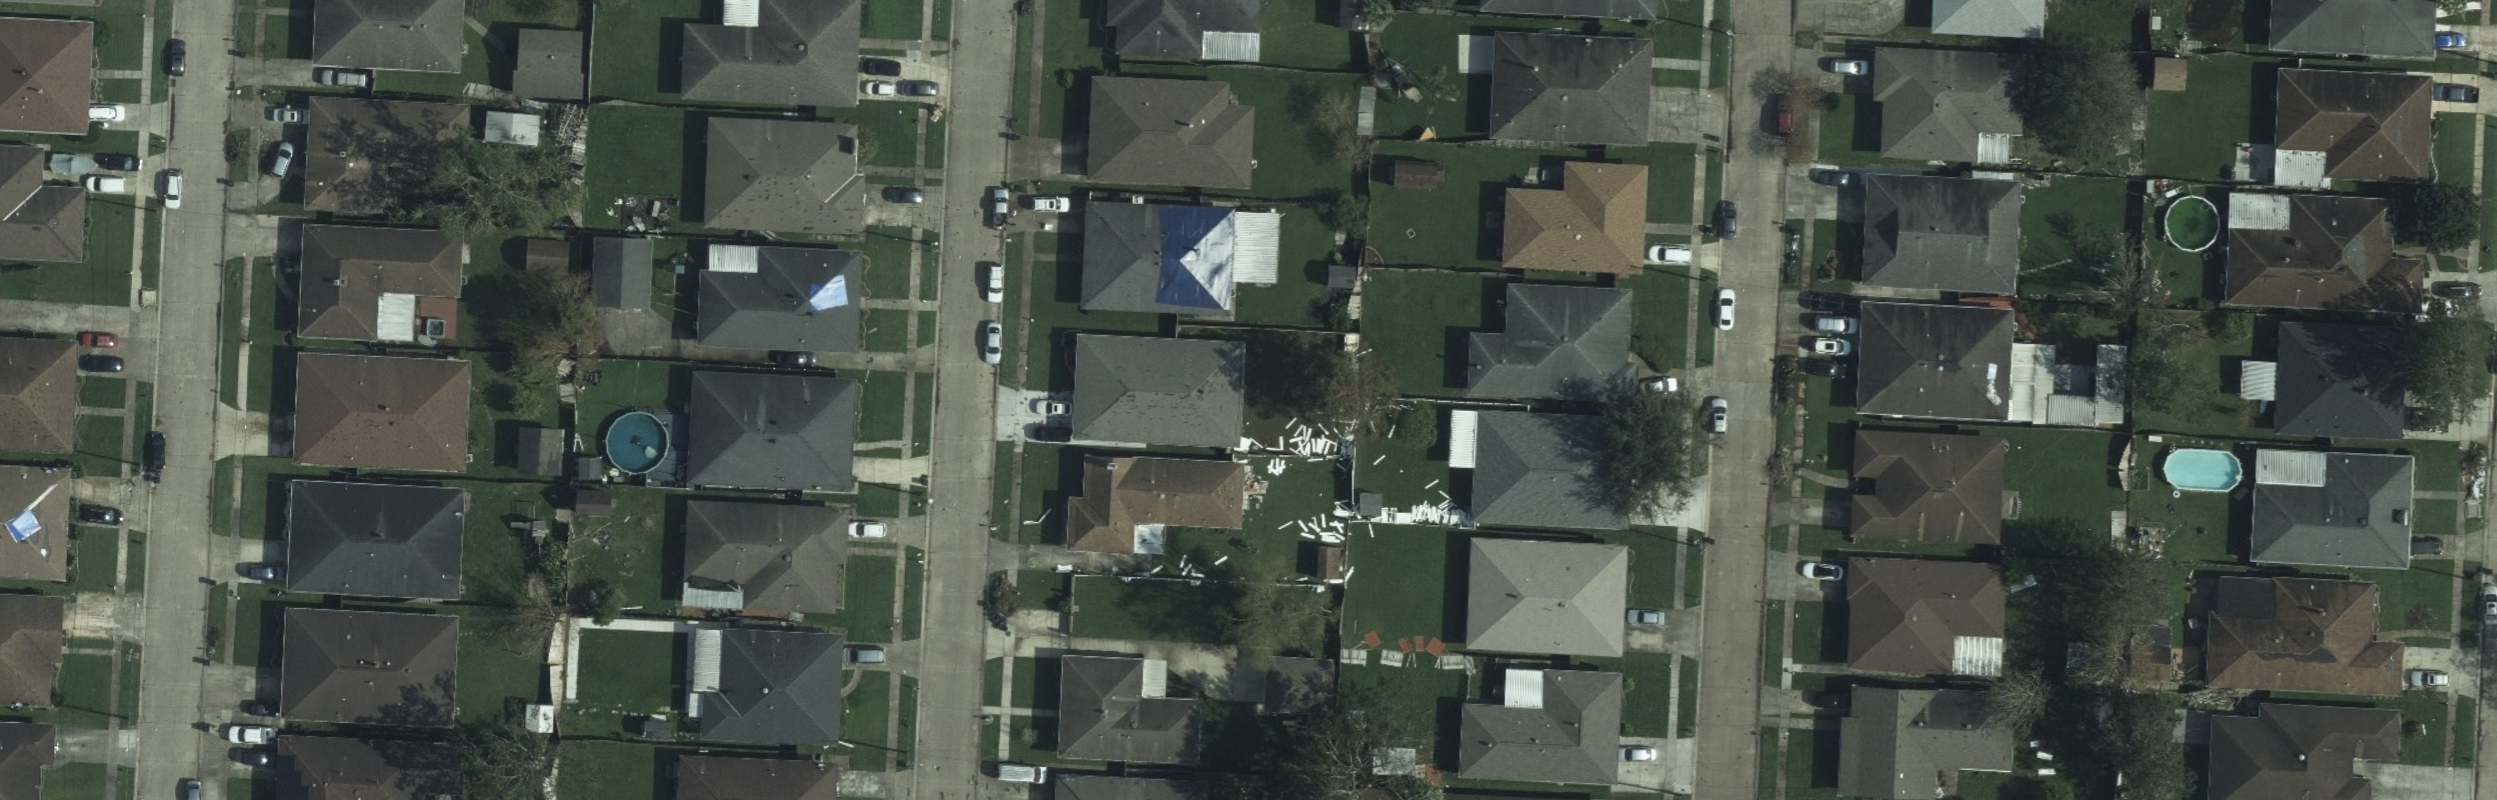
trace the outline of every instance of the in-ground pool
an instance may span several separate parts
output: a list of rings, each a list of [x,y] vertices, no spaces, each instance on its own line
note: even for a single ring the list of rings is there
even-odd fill
[[[665,426],[651,413],[635,411],[624,415],[611,424],[604,439],[605,451],[608,460],[619,469],[631,474],[643,474],[658,465],[666,454],[668,446]]]
[[[2239,459],[2228,451],[2208,449],[2176,449],[2167,454],[2162,465],[2162,474],[2169,484],[2180,490],[2211,492],[2224,492],[2233,489],[2241,479],[2242,469]]]

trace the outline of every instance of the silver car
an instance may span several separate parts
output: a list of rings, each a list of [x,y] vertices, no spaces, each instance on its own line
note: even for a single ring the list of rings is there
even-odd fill
[[[1706,400],[1706,419],[1709,433],[1723,435],[1728,429],[1728,416],[1730,408],[1729,402],[1724,397],[1711,397]]]
[[[1000,364],[1002,360],[1002,326],[997,321],[988,320],[980,323],[979,338],[980,357],[986,363],[992,365]]]

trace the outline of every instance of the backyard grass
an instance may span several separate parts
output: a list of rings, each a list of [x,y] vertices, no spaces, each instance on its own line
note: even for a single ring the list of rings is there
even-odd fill
[[[597,382],[580,393],[575,418],[585,441],[596,441],[612,418],[626,411],[645,409],[682,409],[690,399],[691,366],[683,363],[609,358],[600,360],[596,368]]]
[[[560,760],[558,785],[561,796],[608,798],[615,800],[651,800],[661,794],[658,752],[650,746],[594,741],[572,740],[559,744],[558,756]]]
[[[2116,438],[2100,432],[2041,428],[1999,428],[1982,431],[2008,440],[2004,478],[2006,490],[2019,492],[2019,518],[2024,521],[2073,520],[2091,528],[2104,528],[2107,510],[2123,507],[2115,472]]]
[[[1353,68],[1356,49],[1354,35],[1337,25],[1334,13],[1335,4],[1352,0],[1324,0],[1312,3],[1281,4],[1267,9],[1262,24],[1260,63],[1320,70],[1345,70]]]
[[[456,717],[460,723],[503,719],[511,702],[538,702],[543,696],[542,688],[545,678],[545,664],[542,647],[515,647],[487,633],[492,625],[481,620],[486,610],[476,606],[464,606],[455,610],[463,617],[458,632]]]
[[[2182,388],[2181,395],[2166,409],[2152,409],[2136,403],[2131,409],[2137,429],[2149,432],[2188,432],[2224,439],[2269,438],[2275,433],[2260,423],[2248,402],[2224,390],[2233,386],[2240,363],[2255,356],[2259,342],[2267,344],[2275,339],[2275,322],[2262,316],[2231,311],[2222,313],[2237,316],[2246,324],[2203,325],[2205,335],[2187,338],[2177,354],[2189,379]],[[2193,317],[2179,315],[2170,319],[2184,323],[2201,322]]]
[[[1073,579],[1072,634],[1079,637],[1145,641],[1193,642],[1203,644],[1224,644],[1225,633],[1216,617],[1189,611],[1209,606],[1220,591],[1211,584],[1193,586],[1177,580],[1139,580],[1125,583],[1113,577],[1082,575]]]
[[[1386,363],[1395,365],[1398,389],[1404,395],[1458,396],[1465,384],[1467,334],[1499,329],[1500,321],[1488,315],[1504,294],[1506,279],[1494,274],[1473,275],[1434,271],[1381,270],[1370,273],[1365,290],[1368,296],[1395,300],[1365,305],[1362,325],[1364,342]]]
[[[569,553],[577,579],[603,580],[621,592],[624,607],[650,613],[664,613],[673,607],[672,595],[682,572],[682,509],[684,500],[658,489],[629,486],[610,487],[614,503],[613,512],[606,517],[575,517]],[[516,538],[505,533],[502,537],[517,545]]]
[[[675,706],[682,680],[678,636],[669,633],[588,630],[581,633],[581,662],[597,668],[584,670],[578,698],[581,704],[638,713],[665,713]]]
[[[2132,229],[2128,222],[2128,183],[2121,179],[2062,176],[2046,186],[2027,188],[2022,197],[2020,236],[2020,266],[2024,291],[2039,282],[2029,280],[2031,272],[2064,273],[2060,268],[2074,257],[2074,241],[2081,235],[2091,231],[2119,236]],[[2050,285],[2037,288],[2068,291],[2085,287]],[[2086,269],[2071,271],[2086,280],[2096,273]]]
[[[1405,638],[1438,638],[1452,642],[1463,639],[1462,620],[1466,589],[1467,537],[1461,533],[1431,528],[1377,525],[1374,534],[1348,537],[1344,563],[1356,574],[1347,582],[1341,612],[1343,637],[1347,646],[1363,644],[1374,634],[1386,648]]]
[[[2188,61],[2188,92],[2149,92],[2144,168],[2148,175],[2203,181],[2224,180],[2233,169],[2236,145],[2249,142],[2268,142],[2272,124],[2268,74],[2260,80],[2263,97],[2257,97],[2258,72],[2268,73],[2272,61],[2225,53],[2197,57]]]
[[[1574,153],[1554,150],[1419,143],[1379,142],[1371,192],[1371,236],[1368,243],[1390,264],[1422,264],[1444,267],[1498,269],[1501,228],[1485,221],[1503,207],[1506,190],[1541,165],[1555,166]],[[1379,180],[1398,158],[1434,161],[1446,168],[1446,179],[1439,189],[1398,189]]]
[[[1284,208],[1277,264],[1277,282],[1270,286],[1240,284],[1235,297],[1234,317],[1241,323],[1283,325],[1323,325],[1328,321],[1313,312],[1314,304],[1330,298],[1326,284],[1327,266],[1334,248],[1333,229],[1316,211],[1294,207]]]
[[[688,149],[694,142],[688,134],[689,114],[681,109],[648,106],[592,105],[588,126],[588,150],[596,154],[584,179],[585,227],[618,230],[622,224],[615,212],[615,203],[624,197],[639,195],[684,198],[688,166],[698,165],[705,154]],[[660,0],[632,0],[617,5],[630,8],[655,4]],[[602,35],[601,42],[628,36],[624,33]],[[682,221],[688,210],[680,209],[678,218]],[[647,64],[634,74],[648,73]],[[609,28],[602,19],[601,32]]]
[[[594,99],[620,99],[651,103],[673,102],[677,71],[671,67],[679,62],[683,24],[706,20],[707,6],[700,0],[626,0],[599,5],[592,33],[591,92]]]

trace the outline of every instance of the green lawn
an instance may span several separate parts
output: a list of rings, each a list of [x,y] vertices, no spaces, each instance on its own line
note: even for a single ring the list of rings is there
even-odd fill
[[[1333,249],[1333,230],[1317,212],[1296,207],[1282,209],[1284,215],[1277,264],[1277,282],[1270,286],[1239,284],[1234,307],[1235,319],[1241,323],[1283,325],[1324,325],[1326,320],[1313,314],[1313,304],[1330,298],[1325,283],[1326,267]]]
[[[2048,186],[2027,188],[2022,198],[2020,244],[2023,295],[2030,295],[2032,287],[2063,295],[2083,287],[2094,273],[2091,269],[2061,270],[2073,257],[2075,234],[2090,231],[2119,236],[2130,230],[2128,210],[2128,183],[2121,179],[2062,176]],[[2079,276],[2068,281],[2044,281],[2031,279],[2036,271],[2059,277],[2067,273]],[[2092,268],[2099,265],[2079,265]]]
[[[632,744],[574,740],[561,743],[558,750],[559,766],[558,790],[562,796],[605,798],[615,800],[654,800],[661,794],[658,752],[652,747]]]
[[[1688,274],[1663,267],[1648,267],[1644,271],[1626,278],[1619,285],[1632,291],[1637,304],[1633,325],[1632,351],[1652,368],[1662,371],[1681,369],[1690,366],[1694,294],[1701,290],[1695,285],[1705,283]]]
[[[2207,181],[2223,180],[2233,168],[2237,144],[2268,140],[2268,135],[2258,139],[2258,132],[2268,134],[2273,123],[2268,117],[2273,105],[2269,97],[2257,97],[2258,89],[2268,95],[2271,83],[2268,74],[2258,81],[2257,72],[2268,73],[2272,61],[2225,53],[2194,58],[2189,61],[2188,92],[2149,92],[2144,167],[2149,175]]]
[[[674,92],[681,49],[681,25],[713,18],[709,7],[701,0],[625,0],[600,4],[592,34],[591,93],[595,98],[611,98],[647,102],[671,102],[678,98]]]
[[[1674,143],[1658,143],[1648,146],[1646,162],[1650,168],[1648,196],[1648,221],[1663,223],[1691,223],[1696,221],[1693,205],[1695,194],[1693,190],[1700,169],[1699,150],[1695,145]]]
[[[898,574],[896,557],[890,555],[853,553],[844,571],[843,606],[841,612],[825,615],[810,615],[807,622],[841,630],[850,642],[871,643],[889,643],[894,641],[895,617],[897,610],[895,597]]]
[[[678,109],[646,106],[592,105],[587,135],[592,165],[584,177],[585,226],[612,230],[621,227],[613,205],[622,197],[638,195],[685,198],[688,175],[698,176],[703,154],[687,148],[699,142],[699,117]],[[628,8],[650,5],[658,0],[634,0],[616,5]],[[613,38],[625,38],[625,33],[601,35],[601,45]],[[634,74],[646,73],[650,68],[645,63]],[[688,212],[679,210],[680,222]]]
[[[1336,0],[1331,2],[1283,4],[1267,7],[1263,19],[1259,63],[1322,70],[1347,70],[1353,68],[1357,45],[1354,35],[1337,25],[1333,13]]]
[[[852,679],[854,683],[843,693],[841,713],[841,740],[856,745],[848,751],[853,769],[879,770],[885,767],[891,740],[891,700],[893,673],[882,671],[861,671]]]
[[[75,427],[76,448],[71,459],[80,475],[117,477],[122,475],[124,466],[128,463],[125,436],[126,419],[116,416],[83,415],[76,418]]]
[[[465,722],[499,719],[506,715],[508,701],[539,702],[544,696],[545,664],[542,646],[515,648],[489,634],[490,625],[479,619],[486,612],[478,606],[466,606],[456,610],[462,617],[458,635],[457,684],[456,708],[458,721]]]
[[[581,634],[581,663],[597,667],[583,670],[578,700],[581,704],[641,713],[665,713],[676,705],[682,684],[681,645],[676,635],[663,633],[589,630]]]
[[[1347,584],[1341,612],[1343,637],[1347,647],[1362,644],[1369,635],[1377,635],[1382,647],[1395,648],[1397,640],[1439,638],[1453,643],[1462,639],[1468,537],[1461,533],[1420,527],[1376,526],[1374,534],[1347,537],[1345,564],[1355,575]]]
[[[1371,238],[1369,242],[1388,263],[1464,268],[1499,269],[1502,229],[1485,221],[1504,207],[1506,190],[1540,165],[1554,167],[1577,154],[1570,151],[1425,143],[1379,142],[1376,172],[1392,169],[1393,160],[1409,158],[1438,162],[1446,169],[1445,183],[1437,189],[1399,189],[1377,181],[1371,184]],[[1659,177],[1651,166],[1651,189],[1656,188]],[[1688,175],[1692,167],[1685,163],[1681,175]]]
[[[866,260],[865,290],[867,296],[872,298],[909,299],[911,254],[917,237],[934,234],[903,226],[873,226],[868,229],[862,242],[857,248]]]
[[[855,125],[862,150],[862,165],[869,167],[911,167],[917,164],[917,149],[921,142],[919,129],[923,106],[916,103],[881,101],[865,101],[855,108],[825,108],[825,118]]]
[[[861,6],[860,34],[861,38],[915,40],[921,38],[925,6],[924,0],[869,0]]]
[[[1669,695],[1676,688],[1672,672],[1676,657],[1668,654],[1632,653],[1622,658],[1618,668],[1624,683],[1622,710],[1623,734],[1629,736],[1656,737],[1670,737],[1674,735],[1674,708]]]
[[[1366,296],[1395,299],[1391,301],[1366,304],[1362,321],[1363,340],[1384,362],[1395,366],[1398,388],[1405,395],[1459,395],[1465,383],[1466,336],[1471,333],[1497,330],[1502,322],[1489,316],[1489,310],[1505,292],[1506,279],[1494,274],[1473,275],[1443,272],[1376,270],[1367,277]]]
[[[97,376],[85,376],[78,383],[78,405],[83,408],[119,409],[124,407],[128,399],[127,379]]]
[[[116,693],[112,677],[111,657],[106,655],[71,653],[63,656],[56,692],[59,705],[54,719],[60,725],[76,728],[101,729],[106,727]],[[125,710],[123,716],[132,716],[131,711]]]
[[[2435,115],[2433,163],[2438,182],[2469,185],[2474,181],[2473,157],[2479,142],[2479,132],[2482,118],[2478,114],[2449,112]]]
[[[2213,326],[2204,323],[2204,335],[2180,349],[2180,360],[2188,366],[2180,397],[2172,401],[2173,408],[2162,410],[2135,405],[2131,410],[2137,429],[2153,432],[2189,432],[2226,439],[2269,438],[2275,435],[2269,427],[2261,425],[2250,403],[2223,389],[2235,386],[2239,364],[2255,356],[2258,341],[2272,341],[2275,322],[2264,317],[2242,312],[2220,312],[2244,320]],[[2156,319],[2187,323],[2203,322],[2195,317],[2180,314]]]
[[[638,607],[649,613],[665,613],[673,607],[681,571],[682,498],[662,490],[628,486],[613,487],[614,513],[602,518],[575,517],[572,545],[569,550],[577,578],[605,580],[622,591],[626,608]],[[500,534],[503,539],[513,539],[507,532]]]
[[[132,233],[139,211],[131,199],[90,195],[87,209],[88,223],[84,261],[34,264],[19,262],[0,266],[0,298],[89,305],[124,306],[130,303],[134,242]]]
[[[2374,581],[2379,588],[2380,627],[2386,631],[2422,628],[2437,631],[2453,630],[2452,611],[2455,599],[2454,576],[2457,566],[2450,559],[2418,559],[2406,570],[2367,570],[2356,573],[2359,578]],[[2414,624],[2414,611],[2426,611],[2427,624]]]
[[[600,359],[597,366],[598,383],[581,390],[575,415],[585,440],[595,440],[614,417],[628,410],[682,408],[690,399],[691,365],[672,362],[619,359]]]
[[[1146,641],[1162,641],[1224,644],[1226,635],[1217,618],[1196,611],[1217,604],[1229,591],[1216,582],[1195,586],[1176,580],[1140,580],[1126,583],[1108,576],[1077,576],[1073,582],[1072,635],[1080,637]]]
[[[912,373],[879,371],[852,371],[848,376],[861,384],[859,419],[856,441],[860,443],[899,441],[906,437],[904,417],[908,407],[906,396],[912,377]],[[871,321],[885,318],[892,324],[899,324],[900,317],[881,318],[870,317]]]

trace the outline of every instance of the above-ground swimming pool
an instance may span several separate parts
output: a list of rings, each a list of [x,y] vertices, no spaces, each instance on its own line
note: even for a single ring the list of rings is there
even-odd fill
[[[665,426],[651,413],[635,411],[624,415],[611,424],[604,439],[605,453],[609,461],[619,469],[631,474],[643,474],[658,465],[666,454],[668,446]]]
[[[2177,449],[2167,453],[2161,468],[2162,474],[2169,484],[2180,490],[2211,492],[2223,492],[2231,490],[2239,483],[2243,469],[2238,458],[2228,451],[2208,449]]]

